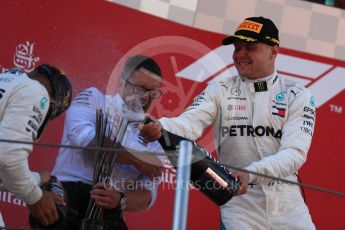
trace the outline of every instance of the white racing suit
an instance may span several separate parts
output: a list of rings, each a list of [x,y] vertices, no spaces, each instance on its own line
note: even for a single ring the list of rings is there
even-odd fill
[[[255,172],[290,180],[297,181],[295,174],[306,160],[313,133],[315,118],[315,106],[313,97],[307,89],[281,77],[276,72],[269,77],[255,81],[242,78],[238,76],[230,78],[225,82],[218,82],[210,84],[178,118],[160,118],[163,128],[176,134],[195,140],[201,136],[205,128],[212,124],[216,140],[217,150],[221,164],[247,169]],[[247,194],[235,197],[221,207],[222,229],[315,229],[310,216],[308,209],[303,200],[298,186],[274,181],[250,173],[250,183]]]
[[[30,79],[22,70],[12,69],[8,73],[0,74],[0,139],[6,139],[31,142],[36,138],[37,132],[43,121],[47,113],[49,106],[49,96],[47,91],[44,86],[37,81]],[[1,188],[13,193],[18,197],[22,199],[28,204],[32,204],[38,201],[42,197],[42,192],[39,186],[40,182],[40,177],[38,173],[32,173],[29,168],[27,157],[32,150],[32,145],[3,142],[0,142],[0,170]]]

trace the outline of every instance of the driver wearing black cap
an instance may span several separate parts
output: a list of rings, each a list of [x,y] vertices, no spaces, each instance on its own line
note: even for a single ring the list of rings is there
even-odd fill
[[[159,119],[161,126],[172,133],[194,140],[198,139],[209,125],[213,125],[216,147],[220,163],[248,171],[233,171],[232,175],[239,179],[241,183],[235,197],[221,207],[221,219],[222,229],[315,229],[308,209],[303,200],[299,187],[293,184],[288,184],[257,175],[262,174],[297,182],[297,172],[306,161],[314,130],[315,118],[315,104],[313,96],[306,88],[281,76],[275,69],[275,61],[278,54],[279,44],[278,29],[271,20],[263,17],[251,17],[246,19],[239,25],[234,34],[222,40],[224,45],[234,44],[234,50],[232,56],[238,76],[229,76],[222,81],[210,83],[207,87],[181,115],[177,117]],[[155,133],[150,135],[159,136]],[[142,132],[146,129],[144,125]]]

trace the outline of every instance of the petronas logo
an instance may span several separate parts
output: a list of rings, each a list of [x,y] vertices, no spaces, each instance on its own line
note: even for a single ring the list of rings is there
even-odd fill
[[[276,100],[279,101],[283,101],[285,97],[285,92],[282,92],[276,95]]]

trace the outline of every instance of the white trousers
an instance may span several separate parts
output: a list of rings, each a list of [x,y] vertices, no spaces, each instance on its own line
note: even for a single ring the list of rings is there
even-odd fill
[[[280,185],[268,186],[255,185],[252,187],[248,186],[248,190],[247,194],[235,197],[221,207],[221,215],[223,227],[227,230],[308,230],[315,230],[315,227],[313,223],[307,207],[305,204],[300,192],[299,187],[294,185],[278,184]]]

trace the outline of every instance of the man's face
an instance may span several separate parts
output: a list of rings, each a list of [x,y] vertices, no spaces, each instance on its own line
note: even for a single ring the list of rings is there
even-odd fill
[[[270,46],[263,43],[253,43],[241,41],[235,41],[234,45],[235,49],[233,53],[233,59],[237,70],[240,76],[250,79],[258,79],[266,77],[270,75],[274,72],[274,64],[278,51],[278,46]]]
[[[140,103],[141,106],[144,112],[146,112],[155,98],[153,97],[160,97],[161,93],[159,89],[161,84],[161,77],[154,74],[145,69],[141,68],[141,69],[134,71],[128,79],[125,84],[125,88],[124,90],[123,97],[125,101],[128,105],[135,103]]]

